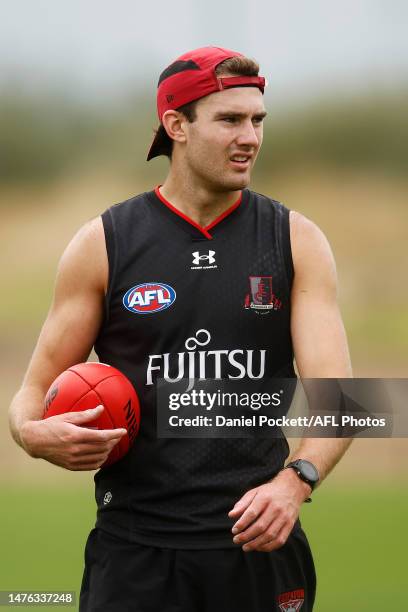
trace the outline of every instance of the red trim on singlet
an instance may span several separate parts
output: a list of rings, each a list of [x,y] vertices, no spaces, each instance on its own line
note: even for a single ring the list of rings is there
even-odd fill
[[[211,229],[226,217],[232,213],[241,203],[242,199],[242,191],[237,201],[208,225],[205,228],[206,232],[207,231]]]
[[[155,188],[155,193],[162,203],[163,203],[173,212],[179,216],[197,229],[208,239],[212,239],[212,235],[208,231],[213,228],[220,222],[229,215],[241,204],[242,198],[242,191],[237,201],[220,215],[213,221],[208,225],[204,227],[200,225],[193,220],[178,209],[167,200],[163,196],[160,191],[160,185]]]

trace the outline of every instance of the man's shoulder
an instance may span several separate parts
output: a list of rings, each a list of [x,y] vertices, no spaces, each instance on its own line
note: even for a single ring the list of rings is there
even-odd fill
[[[290,213],[290,217],[291,239],[301,244],[312,246],[317,243],[327,243],[327,239],[323,231],[316,223],[306,216],[299,212],[291,209]]]
[[[281,207],[287,209],[287,207],[280,201],[268,195],[252,190],[248,189],[251,196],[260,206],[266,206]]]
[[[295,272],[313,276],[317,279],[321,279],[323,284],[327,282],[334,286],[336,283],[336,268],[333,254],[328,240],[325,234],[316,223],[297,211],[290,211],[290,232],[291,246]]]
[[[130,210],[136,210],[146,204],[150,201],[154,192],[152,191],[148,191],[135,195],[134,195],[125,200],[118,202],[114,203],[106,209],[104,214],[109,211],[116,212],[120,212]]]

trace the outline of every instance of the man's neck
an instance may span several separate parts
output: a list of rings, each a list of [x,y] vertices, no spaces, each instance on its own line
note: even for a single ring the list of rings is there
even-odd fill
[[[177,178],[170,172],[160,190],[163,197],[182,213],[191,219],[202,227],[207,226],[235,203],[239,198],[241,190],[221,192],[213,191],[198,182],[192,181],[184,181],[179,175]]]

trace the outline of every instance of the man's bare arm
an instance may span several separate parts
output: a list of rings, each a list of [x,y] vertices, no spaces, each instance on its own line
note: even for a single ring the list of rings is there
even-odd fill
[[[291,212],[291,243],[295,273],[291,299],[291,331],[297,367],[301,378],[346,378],[352,375],[346,336],[337,302],[337,281],[334,261],[329,244],[321,231],[310,221],[298,213]],[[230,513],[231,517],[237,520],[233,528],[234,542],[243,545],[244,550],[270,551],[284,545],[298,516],[301,504],[311,494],[311,487],[300,479],[292,468],[282,471],[270,482],[249,491],[239,500]],[[350,444],[351,440],[304,438],[292,456],[292,460],[299,458],[309,460],[317,466],[322,481],[342,456]]]
[[[103,316],[103,301],[108,275],[107,257],[101,218],[97,218],[85,225],[72,240],[61,259],[57,275],[54,299],[33,354],[21,388],[13,399],[9,412],[11,432],[14,438],[31,456],[43,458],[69,469],[93,469],[100,465],[123,434],[125,430],[97,431],[77,426],[95,418],[102,408],[92,412],[59,415],[42,421],[44,395],[54,378],[71,365],[86,360],[96,338]]]
[[[310,221],[298,213],[292,212],[291,233],[292,237],[294,265],[298,272],[295,276],[292,294],[292,336],[297,367],[301,378],[347,378],[352,376],[352,371],[347,340],[337,300],[337,277],[334,259],[329,245],[323,233]],[[317,466],[320,477],[320,484],[343,455],[351,443],[351,439],[304,438],[291,457],[291,461],[300,458],[309,460]],[[302,259],[309,261],[311,265],[302,265]]]

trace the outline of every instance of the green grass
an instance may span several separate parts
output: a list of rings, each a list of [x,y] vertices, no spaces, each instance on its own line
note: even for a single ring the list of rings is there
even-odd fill
[[[14,488],[4,484],[1,488],[3,500],[0,509],[2,552],[2,568],[0,578],[0,590],[61,590],[76,591],[78,597],[83,568],[83,550],[87,536],[94,523],[95,506],[91,487],[87,490],[79,490],[43,487]],[[61,610],[61,607],[51,606],[46,610]],[[32,607],[20,606],[19,610],[32,610]],[[63,606],[67,609],[74,608]]]
[[[379,309],[365,307],[363,315],[357,315],[348,308],[345,314],[345,325],[349,335],[353,340],[354,345],[365,352],[376,351],[379,355],[384,353],[392,355],[393,352],[397,352],[401,357],[406,354],[408,343],[408,315],[406,304],[383,307]]]
[[[315,612],[378,612],[400,607],[406,599],[405,575],[406,519],[408,512],[408,495],[407,488],[381,484],[376,487],[356,488],[335,488],[329,483],[316,492],[313,503],[302,508],[302,522],[312,547],[318,576],[318,595]],[[1,491],[0,519],[2,527],[2,567],[0,579],[0,590],[36,589],[75,590],[79,594],[83,565],[83,550],[87,535],[94,522],[94,502],[91,487],[82,490],[41,487],[17,488],[3,484]],[[18,607],[21,610],[33,608]],[[60,609],[51,607],[47,610]]]
[[[325,489],[325,485],[316,493],[312,504],[305,506],[302,512],[302,522],[312,548],[318,577],[318,595],[316,605],[316,612],[381,612],[385,610],[400,609],[406,599],[406,553],[407,541],[406,518],[408,514],[408,493],[402,482],[400,488],[381,485],[375,488],[356,488],[355,484],[349,489]]]

